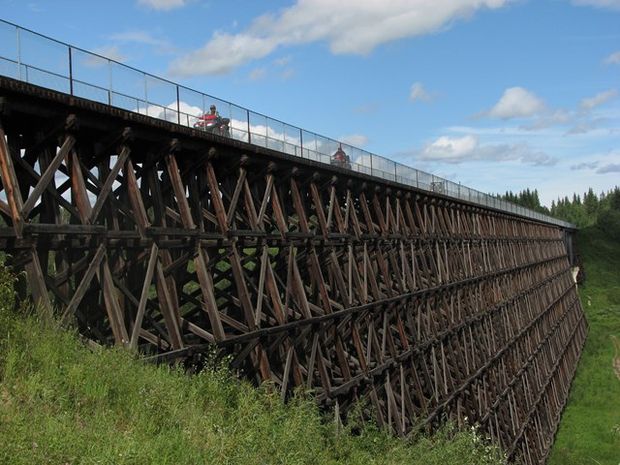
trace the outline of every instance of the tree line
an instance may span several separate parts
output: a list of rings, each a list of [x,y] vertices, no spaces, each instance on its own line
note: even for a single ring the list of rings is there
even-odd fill
[[[582,195],[574,193],[572,197],[566,196],[552,201],[550,208],[540,204],[538,189],[530,190],[529,188],[515,194],[510,191],[499,195],[500,198],[513,203],[572,223],[581,228],[595,225],[606,228],[610,231],[620,231],[620,188],[617,186],[612,189],[597,195],[591,187]]]

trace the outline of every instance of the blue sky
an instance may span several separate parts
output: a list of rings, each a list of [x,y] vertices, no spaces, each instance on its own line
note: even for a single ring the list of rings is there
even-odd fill
[[[490,193],[536,187],[547,205],[557,196],[585,191],[590,186],[599,192],[620,184],[620,0],[376,0],[220,1],[202,0],[48,1],[0,0],[5,20],[167,78],[312,131],[349,142],[373,152]]]

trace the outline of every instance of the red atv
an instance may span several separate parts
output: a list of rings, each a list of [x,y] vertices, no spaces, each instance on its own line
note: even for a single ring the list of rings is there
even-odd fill
[[[207,113],[202,115],[201,115],[193,126],[194,128],[198,129],[215,134],[226,137],[230,137],[230,119],[221,117],[217,114]]]

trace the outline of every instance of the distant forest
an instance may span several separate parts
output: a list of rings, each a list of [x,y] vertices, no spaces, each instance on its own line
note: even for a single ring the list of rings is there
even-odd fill
[[[617,185],[614,189],[597,195],[591,187],[583,196],[574,193],[571,199],[567,196],[553,201],[550,209],[540,204],[538,191],[527,189],[516,194],[509,191],[499,197],[503,199],[525,207],[572,223],[581,228],[593,225],[597,225],[612,231],[620,231],[620,189]]]

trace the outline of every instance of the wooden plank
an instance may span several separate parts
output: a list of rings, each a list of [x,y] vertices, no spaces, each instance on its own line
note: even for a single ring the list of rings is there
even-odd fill
[[[124,171],[124,178],[135,221],[141,236],[141,237],[145,237],[146,233],[146,229],[150,226],[149,220],[144,205],[138,184],[134,168],[131,160],[127,159]]]
[[[87,188],[85,182],[79,157],[75,150],[70,150],[68,157],[69,161],[68,165],[70,170],[70,178],[72,189],[72,195],[83,224],[88,224],[92,209],[89,201]]]
[[[13,165],[9,147],[6,140],[6,135],[2,126],[0,124],[0,173],[5,193],[10,209],[10,215],[15,233],[18,238],[22,238],[23,218],[21,214],[23,208],[23,202]]]
[[[118,174],[128,158],[130,153],[129,147],[123,146],[122,150],[99,192],[94,206],[90,214],[89,223],[95,223],[106,200],[111,192],[113,184],[117,179]]]
[[[32,289],[34,303],[41,306],[50,318],[53,314],[53,309],[49,297],[44,274],[42,270],[37,251],[33,248],[29,251],[30,261],[26,266],[26,269],[28,277],[28,281]]]
[[[196,271],[200,284],[203,299],[204,309],[208,315],[212,331],[216,341],[221,341],[226,338],[220,315],[218,311],[214,291],[213,279],[209,269],[209,260],[207,252],[203,247],[199,247],[197,256],[195,261]]]
[[[24,204],[22,210],[22,217],[27,218],[30,212],[41,195],[47,189],[49,184],[54,177],[61,163],[66,157],[68,153],[73,147],[75,143],[75,139],[72,135],[67,135],[62,146],[54,158],[42,174],[33,190]]]
[[[265,228],[263,227],[263,220],[270,198],[272,191],[274,180],[273,174],[269,173],[267,176],[267,182],[266,187],[262,201],[257,216],[257,223],[261,229]]]
[[[239,173],[239,177],[234,191],[231,200],[227,214],[227,225],[230,226],[232,222],[235,215],[239,198],[242,190],[245,183],[246,175],[246,168],[240,167]]]
[[[192,217],[182,180],[179,171],[178,165],[174,154],[170,153],[165,158],[170,180],[179,209],[180,214],[184,227],[188,229],[195,229],[196,227],[195,223]],[[217,192],[213,196],[213,198],[218,197]]]
[[[130,342],[129,346],[132,350],[136,348],[141,329],[150,287],[152,282],[159,249],[156,243],[153,243],[151,247],[150,255],[144,280],[140,300],[137,309]]]
[[[161,312],[165,321],[171,343],[173,349],[180,349],[184,346],[180,330],[180,316],[175,310],[175,306],[171,297],[166,279],[164,276],[161,260],[157,260],[156,267],[156,282]]]
[[[72,316],[80,304],[89,287],[91,282],[101,263],[105,255],[105,245],[101,244],[90,262],[86,271],[84,274],[80,283],[76,289],[69,303],[63,312],[60,319],[60,324],[66,324],[70,316]]]

